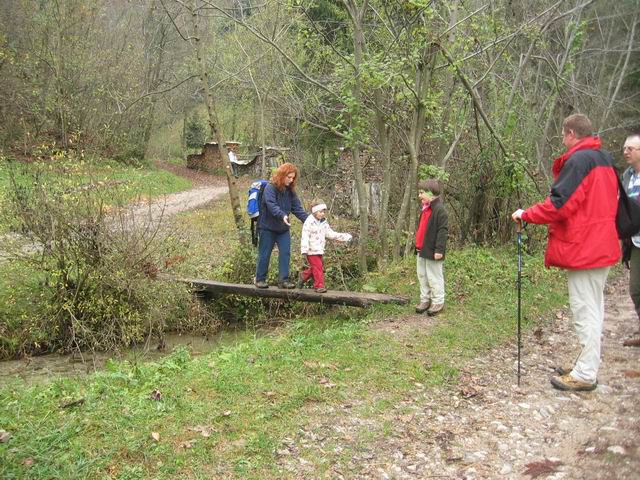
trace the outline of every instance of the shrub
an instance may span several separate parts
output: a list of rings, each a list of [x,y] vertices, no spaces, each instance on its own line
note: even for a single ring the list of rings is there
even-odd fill
[[[20,262],[37,275],[41,293],[31,289],[32,301],[39,306],[29,320],[13,326],[12,332],[3,332],[3,337],[14,335],[11,347],[28,353],[56,350],[111,350],[139,342],[151,335],[161,336],[167,322],[174,324],[190,306],[190,295],[185,287],[162,281],[158,278],[158,257],[164,242],[159,232],[160,222],[151,217],[151,209],[142,221],[127,208],[126,200],[131,195],[122,191],[124,187],[93,184],[77,187],[63,177],[44,177],[38,168],[26,172],[12,171],[7,201],[12,228],[21,234],[20,246],[12,252],[12,260]],[[23,339],[16,342],[16,334]]]

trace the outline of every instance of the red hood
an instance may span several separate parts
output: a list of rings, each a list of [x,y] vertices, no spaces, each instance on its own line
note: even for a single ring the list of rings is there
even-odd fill
[[[558,177],[567,159],[577,151],[590,149],[591,150],[601,150],[601,141],[599,137],[590,136],[581,139],[572,147],[563,154],[554,160],[552,171],[554,176],[554,179]]]

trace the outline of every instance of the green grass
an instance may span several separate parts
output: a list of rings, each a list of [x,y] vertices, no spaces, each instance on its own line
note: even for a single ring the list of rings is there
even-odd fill
[[[373,420],[375,426],[361,429],[356,443],[365,445],[378,435],[390,435],[392,430],[385,418],[394,411],[394,406],[420,383],[426,387],[454,384],[461,368],[476,355],[514,338],[515,310],[515,256],[512,249],[495,250],[472,248],[449,253],[445,269],[448,290],[447,308],[430,329],[419,323],[401,334],[376,327],[380,321],[410,313],[413,307],[380,306],[367,311],[339,308],[327,315],[293,320],[272,335],[244,340],[203,357],[191,358],[182,348],[161,362],[142,365],[112,364],[108,370],[82,380],[61,380],[33,387],[16,382],[0,389],[0,427],[12,433],[10,441],[0,444],[0,478],[291,478],[289,473],[278,470],[277,453],[286,437],[295,438],[298,432],[325,420],[326,408],[347,403],[354,405],[349,414]],[[540,257],[526,257],[524,268],[525,328],[529,328],[550,310],[567,302],[558,272],[543,270]],[[366,283],[382,283],[390,292],[407,294],[418,300],[412,261],[391,267],[386,276],[373,276]],[[309,451],[318,477],[335,461],[354,452],[334,453],[327,449],[321,458]],[[61,405],[82,398],[85,404],[65,409]],[[151,400],[153,390],[160,390],[161,400]],[[209,436],[201,436],[202,426],[211,431]],[[152,439],[152,432],[159,434],[159,441]]]
[[[230,251],[230,247],[237,244],[237,237],[236,228],[232,217],[228,199],[225,198],[215,201],[211,208],[203,208],[178,214],[172,221],[173,230],[176,234],[173,239],[174,252],[174,261],[171,265],[170,271],[175,275],[193,277],[210,278],[214,270],[221,267]],[[183,235],[186,231],[189,235]]]
[[[277,452],[287,438],[297,438],[301,430],[311,431],[327,420],[329,408],[352,404],[347,414],[371,421],[356,432],[353,445],[338,453],[330,447],[338,440],[330,440],[322,455],[316,450],[305,450],[305,458],[314,464],[313,478],[320,478],[336,462],[353,457],[354,449],[394,433],[388,418],[395,413],[395,406],[420,384],[428,391],[435,386],[455,386],[460,370],[475,357],[498,345],[514,346],[516,291],[516,257],[514,249],[451,248],[445,264],[447,294],[446,311],[434,321],[416,322],[397,331],[379,327],[389,319],[409,316],[418,297],[414,259],[387,267],[384,273],[371,274],[353,288],[409,295],[410,306],[381,305],[366,311],[339,307],[317,315],[323,309],[298,308],[287,311],[292,318],[272,334],[254,337],[249,330],[244,338],[211,354],[193,358],[182,348],[160,362],[143,364],[113,363],[104,371],[80,380],[61,379],[30,386],[18,380],[0,387],[0,428],[12,433],[9,441],[0,444],[0,478],[251,478],[260,479],[293,478],[289,472],[279,470]],[[227,199],[208,207],[183,214],[173,221],[176,231],[166,270],[178,275],[218,278],[237,239]],[[523,287],[525,329],[537,323],[552,309],[567,303],[560,273],[542,269],[542,258],[526,256],[524,266],[526,277]],[[0,287],[12,286],[8,293],[0,290],[0,308],[11,303],[10,315],[27,315],[34,302],[28,300],[37,292],[36,277],[0,263]],[[106,178],[153,183],[150,172],[124,168],[119,173],[109,172]],[[81,406],[62,408],[65,404],[83,398]],[[153,391],[161,392],[158,400],[151,399]],[[252,260],[244,267],[251,274]],[[329,267],[336,267],[332,256]]]

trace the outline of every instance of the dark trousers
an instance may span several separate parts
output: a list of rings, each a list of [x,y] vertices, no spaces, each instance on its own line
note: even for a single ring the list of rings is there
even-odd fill
[[[630,271],[629,292],[639,319],[640,321],[640,249],[634,245],[631,246]]]
[[[289,279],[290,249],[291,243],[290,231],[281,232],[281,233],[263,229],[259,229],[258,257],[256,273],[256,281],[266,281],[272,250],[277,243],[278,249],[279,279],[280,283]]]
[[[324,282],[323,259],[323,255],[307,255],[307,259],[309,263],[309,267],[303,270],[302,275],[302,281],[305,282],[313,276],[314,282],[313,288],[322,288],[325,286]]]

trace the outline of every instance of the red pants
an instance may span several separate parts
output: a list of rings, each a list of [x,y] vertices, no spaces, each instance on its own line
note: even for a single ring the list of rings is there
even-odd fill
[[[323,255],[307,255],[307,259],[309,263],[309,267],[302,271],[302,281],[305,282],[313,276],[314,282],[313,288],[324,288]]]

